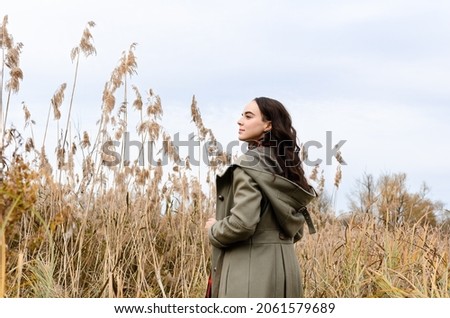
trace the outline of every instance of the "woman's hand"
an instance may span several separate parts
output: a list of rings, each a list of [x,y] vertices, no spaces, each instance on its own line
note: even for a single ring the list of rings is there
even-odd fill
[[[217,220],[216,219],[212,217],[213,218],[209,218],[206,223],[205,225],[205,229],[208,230],[210,229],[213,224],[217,222]]]

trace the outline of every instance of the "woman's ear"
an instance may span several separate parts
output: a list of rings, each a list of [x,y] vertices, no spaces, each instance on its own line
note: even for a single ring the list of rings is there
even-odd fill
[[[265,129],[264,127],[264,132],[267,132],[271,130],[272,129],[272,125],[271,121],[267,121],[266,124]]]

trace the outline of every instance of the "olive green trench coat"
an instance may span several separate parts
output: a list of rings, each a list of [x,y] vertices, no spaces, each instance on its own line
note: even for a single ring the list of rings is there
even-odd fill
[[[315,231],[305,206],[317,195],[312,187],[306,191],[296,184],[276,174],[281,169],[274,158],[263,149],[257,148],[241,156],[235,164],[227,168],[224,173],[218,175],[216,180],[217,190],[216,223],[209,229],[209,238],[212,245],[212,297],[303,297],[303,290],[298,261],[294,248],[294,242],[301,238],[305,221],[308,225],[311,234]]]

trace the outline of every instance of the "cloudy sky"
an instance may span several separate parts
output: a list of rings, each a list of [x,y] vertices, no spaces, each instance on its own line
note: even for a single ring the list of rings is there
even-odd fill
[[[282,101],[291,113],[301,141],[315,140],[325,145],[327,130],[332,132],[333,144],[346,140],[341,149],[347,164],[343,169],[343,181],[337,194],[336,210],[345,211],[349,195],[363,173],[379,174],[405,172],[410,191],[418,191],[423,181],[431,188],[430,198],[444,202],[449,208],[450,172],[448,161],[450,155],[449,128],[450,108],[450,2],[445,0],[311,1],[116,1],[17,1],[2,2],[0,14],[9,16],[8,28],[15,41],[24,43],[21,61],[24,77],[20,93],[12,99],[8,124],[23,125],[21,102],[25,101],[37,123],[36,128],[44,126],[51,97],[62,82],[72,83],[74,67],[70,59],[70,50],[78,44],[82,32],[88,20],[97,23],[92,31],[98,55],[81,60],[73,114],[74,124],[82,130],[95,130],[95,121],[100,118],[101,92],[123,51],[133,43],[137,42],[138,73],[131,81],[143,92],[151,88],[161,97],[164,110],[164,126],[172,135],[177,132],[186,137],[194,128],[189,118],[191,97],[195,94],[206,126],[211,127],[223,145],[236,139],[236,121],[244,105],[255,96],[268,96]],[[327,177],[327,188],[332,193],[335,165],[322,165]],[[326,158],[325,147],[311,152],[310,157]]]

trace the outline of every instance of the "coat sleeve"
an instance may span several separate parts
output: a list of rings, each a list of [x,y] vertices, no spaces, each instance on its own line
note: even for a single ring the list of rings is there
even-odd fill
[[[253,235],[260,219],[260,213],[262,196],[261,191],[255,181],[238,166],[233,172],[233,205],[229,212],[225,218],[216,222],[209,230],[209,236],[211,244],[220,248],[224,248],[234,243],[245,240]]]

